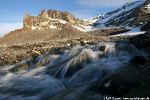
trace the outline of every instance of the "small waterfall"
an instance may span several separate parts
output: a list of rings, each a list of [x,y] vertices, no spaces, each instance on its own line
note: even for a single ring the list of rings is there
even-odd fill
[[[59,55],[52,55],[48,53],[44,55],[42,55],[34,59],[28,59],[21,62],[15,65],[4,67],[6,66],[2,66],[0,70],[0,100],[17,100],[15,99],[24,100],[46,100],[53,95],[65,90],[66,88],[85,85],[93,84],[97,82],[99,82],[119,68],[126,66],[129,62],[129,60],[135,56],[141,55],[140,51],[138,50],[132,45],[128,43],[110,42],[101,42],[94,45],[89,45],[81,46],[79,45],[75,46],[69,50],[64,50],[64,53],[63,53]]]
[[[60,76],[62,79],[65,78],[66,75],[68,71],[69,73],[67,74],[71,74],[69,76],[76,72],[78,70],[82,69],[85,65],[85,64],[89,63],[93,61],[97,58],[93,51],[90,49],[83,49],[80,53],[72,58],[67,62],[66,63],[62,69],[60,75]]]

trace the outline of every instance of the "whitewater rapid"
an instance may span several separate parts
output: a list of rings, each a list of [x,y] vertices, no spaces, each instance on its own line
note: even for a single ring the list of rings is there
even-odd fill
[[[106,77],[110,75],[119,68],[126,67],[131,59],[135,56],[143,55],[142,54],[142,53],[132,45],[126,42],[102,42],[92,45],[88,45],[88,44],[83,46],[79,45],[74,46],[74,47],[63,50],[60,54],[53,54],[47,53],[38,57],[34,59],[34,61],[30,59],[23,60],[23,61],[17,64],[8,66],[1,66],[0,69],[0,100],[58,100],[59,96],[58,94],[65,91],[65,90],[76,87],[89,87],[95,83],[100,82]],[[25,64],[30,66],[20,69],[18,65],[22,65]],[[76,91],[76,93],[80,93],[80,92],[85,89],[80,88],[81,91]],[[72,96],[76,96],[74,91],[71,95]],[[53,95],[57,96],[57,99],[53,98]],[[106,84],[106,86],[108,85],[110,84]],[[64,95],[67,96],[67,94]],[[69,97],[69,92],[68,95]],[[69,100],[71,99],[66,99]]]

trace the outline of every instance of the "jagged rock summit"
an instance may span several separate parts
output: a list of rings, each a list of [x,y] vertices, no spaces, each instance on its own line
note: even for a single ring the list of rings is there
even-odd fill
[[[82,28],[82,25],[86,25],[89,23],[87,22],[74,17],[73,15],[67,12],[61,12],[54,10],[47,10],[49,11],[42,10],[40,14],[38,16],[34,16],[26,15],[24,17],[24,28],[31,29],[31,30],[40,29],[38,30],[47,29],[64,29],[62,28],[71,26],[75,28]]]

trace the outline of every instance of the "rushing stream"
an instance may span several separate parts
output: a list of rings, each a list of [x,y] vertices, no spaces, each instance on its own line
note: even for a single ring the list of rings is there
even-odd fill
[[[60,54],[54,55],[49,53],[40,56],[33,60],[27,59],[15,65],[7,66],[0,66],[0,100],[79,100],[74,98],[79,96],[81,92],[86,91],[90,87],[94,85],[95,83],[100,82],[106,77],[110,75],[119,68],[127,66],[129,62],[134,56],[138,56],[143,54],[132,45],[128,43],[120,42],[121,43],[115,42],[103,42],[93,45],[86,45],[82,46],[78,45],[75,46],[70,49],[63,50]],[[102,100],[99,98],[103,97],[99,94],[96,94],[94,99],[86,99],[89,100]],[[20,66],[21,67],[25,65],[30,65],[27,67],[23,67],[21,70]],[[110,84],[107,82],[106,86]],[[78,89],[75,87],[80,87]]]

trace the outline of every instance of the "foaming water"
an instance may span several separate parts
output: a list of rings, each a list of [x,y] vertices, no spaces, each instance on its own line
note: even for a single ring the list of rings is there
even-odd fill
[[[59,55],[52,55],[48,53],[44,55],[40,56],[33,60],[28,59],[21,62],[15,65],[11,66],[5,66],[1,67],[0,72],[0,100],[46,100],[50,99],[50,97],[62,91],[65,91],[66,88],[78,86],[84,86],[98,82],[99,82],[108,76],[119,68],[126,66],[129,62],[129,60],[135,56],[143,54],[132,45],[127,43],[105,42],[101,42],[94,45],[87,45],[83,46],[77,45],[73,47],[69,50],[64,50],[64,53]],[[28,65],[30,66],[20,69],[23,65]],[[22,65],[22,66],[18,66],[18,65]]]
[[[40,100],[40,98],[44,98],[45,97],[50,96],[64,89],[66,89],[65,88],[62,83],[58,80],[48,75],[34,75],[39,71],[36,69],[31,72],[30,72],[24,74],[12,73],[8,73],[0,79],[0,94],[6,94],[10,97],[12,96],[21,98],[26,100],[26,98],[31,97],[29,98],[33,97],[37,99],[34,100]]]

